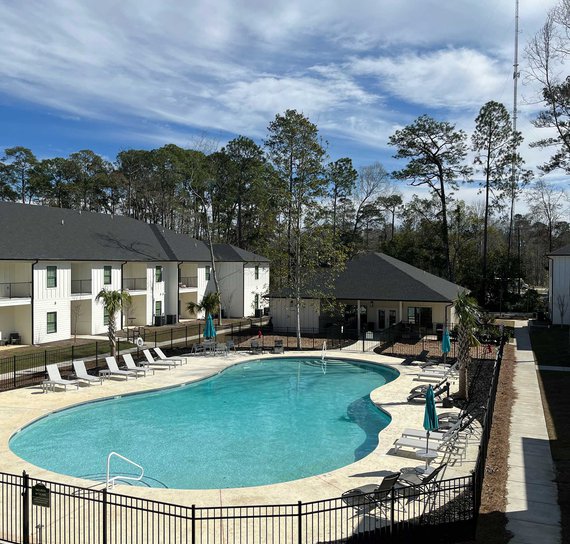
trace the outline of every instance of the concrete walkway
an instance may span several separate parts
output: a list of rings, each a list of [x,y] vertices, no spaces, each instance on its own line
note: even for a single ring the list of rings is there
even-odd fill
[[[507,529],[513,533],[513,539],[508,543],[551,544],[560,543],[560,513],[557,490],[549,440],[538,383],[537,368],[532,350],[526,321],[517,321],[516,326],[516,362],[514,384],[517,395],[512,411],[510,432],[509,471],[507,482]]]

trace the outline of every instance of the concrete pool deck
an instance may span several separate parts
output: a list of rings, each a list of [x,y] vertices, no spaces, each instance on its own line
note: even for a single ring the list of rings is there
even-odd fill
[[[340,496],[344,491],[361,485],[379,482],[385,473],[424,464],[418,457],[391,454],[392,445],[405,428],[422,429],[424,405],[408,403],[406,398],[411,388],[423,383],[413,380],[417,367],[400,365],[402,359],[369,353],[329,350],[327,357],[378,363],[397,369],[401,374],[397,379],[371,392],[373,402],[390,414],[393,420],[380,434],[379,444],[373,452],[361,460],[336,470],[315,476],[278,484],[254,487],[226,489],[194,490],[134,487],[121,485],[115,487],[115,493],[184,505],[213,506],[248,505],[276,503],[282,504],[319,500]],[[93,481],[58,474],[33,465],[16,456],[9,448],[9,439],[17,431],[31,422],[52,412],[78,404],[116,396],[155,390],[196,381],[213,375],[235,364],[265,358],[319,355],[313,351],[289,353],[282,356],[232,354],[226,357],[187,356],[188,364],[172,370],[157,370],[155,375],[144,378],[124,380],[105,380],[102,386],[94,385],[63,391],[43,393],[40,386],[8,391],[0,395],[0,416],[2,423],[0,430],[0,471],[18,474],[25,470],[33,477],[85,487],[94,487]],[[461,458],[457,455],[441,454],[434,464],[438,464],[444,457],[448,464],[444,477],[448,478],[468,475],[475,467],[479,436],[477,432],[468,441],[465,455]]]

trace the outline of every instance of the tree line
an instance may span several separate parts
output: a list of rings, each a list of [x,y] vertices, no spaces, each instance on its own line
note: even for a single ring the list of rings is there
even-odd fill
[[[503,104],[490,102],[482,106],[471,138],[452,124],[423,115],[389,137],[397,158],[404,162],[402,168],[389,174],[379,162],[356,168],[348,157],[330,161],[316,125],[301,113],[291,109],[274,117],[262,146],[241,135],[213,152],[184,148],[171,144],[152,150],[129,149],[119,152],[113,164],[91,150],[81,150],[69,156],[38,160],[30,149],[15,147],[6,149],[0,165],[0,199],[120,215],[156,224],[204,240],[209,227],[213,242],[231,243],[271,258],[274,286],[302,291],[315,268],[339,266],[360,250],[381,251],[467,287],[492,306],[509,300],[505,280],[520,277],[531,285],[545,285],[545,254],[570,241],[570,225],[564,216],[567,205],[565,191],[550,186],[540,177],[533,179],[516,150],[523,136],[512,132],[510,115]],[[481,189],[481,202],[469,205],[454,195],[461,183],[477,183]],[[405,202],[399,189],[401,183],[428,188],[427,197],[415,195]],[[514,198],[528,200],[529,214],[513,214]],[[469,165],[470,151],[475,160]]]
[[[219,149],[187,149],[171,144],[152,150],[132,149],[120,151],[112,163],[91,150],[81,150],[66,156],[38,160],[32,150],[20,146],[6,149],[0,162],[0,199],[128,216],[202,239],[234,244],[268,257],[272,263],[272,288],[285,290],[300,304],[301,294],[314,285],[315,274],[325,268],[338,271],[349,258],[362,250],[380,251],[469,288],[483,305],[491,309],[526,309],[537,302],[524,297],[524,282],[534,286],[546,285],[547,253],[569,243],[568,196],[564,190],[546,182],[543,175],[555,171],[570,172],[570,80],[555,75],[553,65],[566,58],[566,33],[570,28],[570,0],[564,0],[550,13],[542,31],[526,46],[531,75],[541,85],[543,110],[535,121],[536,126],[552,128],[556,135],[530,144],[554,150],[551,158],[534,173],[527,169],[518,151],[523,138],[520,132],[513,132],[511,115],[503,104],[491,100],[480,108],[472,135],[457,129],[453,123],[423,115],[390,136],[389,143],[402,167],[390,174],[380,162],[356,167],[348,156],[331,161],[316,125],[302,113],[292,109],[279,114],[269,123],[264,141],[260,144],[246,136],[238,136]],[[477,184],[481,196],[479,202],[470,205],[456,196],[461,184]],[[402,184],[427,189],[405,201],[400,190]],[[526,200],[529,213],[517,213],[516,202]]]

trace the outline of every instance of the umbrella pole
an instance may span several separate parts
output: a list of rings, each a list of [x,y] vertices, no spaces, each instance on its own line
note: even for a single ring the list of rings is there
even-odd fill
[[[427,471],[428,465],[428,456],[427,456],[429,449],[429,441],[430,431],[427,431],[426,446],[426,462],[425,471]]]

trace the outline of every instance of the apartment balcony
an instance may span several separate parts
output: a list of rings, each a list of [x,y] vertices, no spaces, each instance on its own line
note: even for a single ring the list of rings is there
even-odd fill
[[[147,278],[143,277],[144,278],[123,278],[123,289],[130,291],[130,292],[135,291],[147,291]]]
[[[71,294],[75,295],[92,294],[92,280],[71,280]]]
[[[6,299],[25,298],[30,298],[32,290],[32,282],[17,282],[15,283],[0,283],[0,298]]]
[[[192,288],[193,289],[197,288],[197,276],[193,276],[195,277],[181,277],[179,281],[179,288],[182,289]]]

